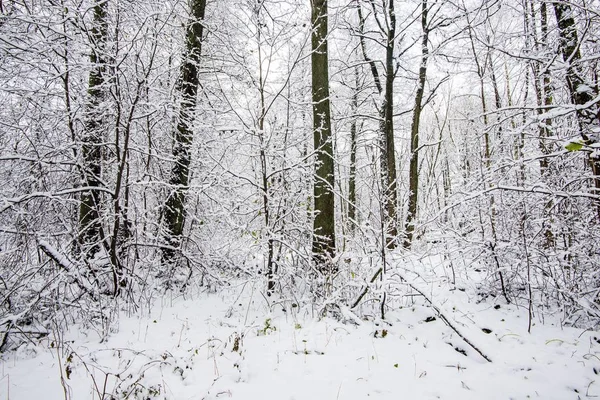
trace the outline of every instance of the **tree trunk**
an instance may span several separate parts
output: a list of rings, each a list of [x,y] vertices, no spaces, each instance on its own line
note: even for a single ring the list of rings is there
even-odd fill
[[[348,198],[349,202],[348,207],[348,217],[350,230],[352,231],[357,223],[356,218],[356,173],[357,139],[357,124],[359,80],[359,76],[358,67],[355,67],[355,83],[356,87],[352,99],[352,106],[353,116],[350,128],[350,165],[348,191],[349,189]]]
[[[257,38],[256,40],[258,48],[259,84],[258,88],[260,101],[260,113],[258,119],[258,129],[257,133],[260,147],[259,152],[262,196],[263,202],[263,213],[266,233],[268,237],[267,242],[267,268],[266,272],[267,278],[267,295],[271,296],[275,289],[274,272],[274,240],[272,237],[272,232],[270,212],[271,211],[268,175],[268,163],[266,151],[265,134],[266,105],[265,100],[265,77],[263,71],[263,59],[261,43],[260,8],[256,8],[257,28]]]
[[[419,77],[411,128],[411,156],[409,170],[409,196],[407,217],[406,221],[404,247],[409,248],[411,246],[414,232],[418,201],[419,175],[418,167],[419,167],[418,155],[419,143],[419,127],[423,104],[422,103],[427,71],[427,63],[429,55],[428,44],[428,37],[429,31],[427,19],[428,8],[426,0],[422,0],[422,9],[421,22],[423,34],[421,47],[422,55],[419,73]]]
[[[556,18],[559,29],[559,44],[564,60],[567,65],[566,78],[572,102],[576,105],[581,106],[594,100],[597,96],[594,86],[586,84],[581,65],[581,56],[577,28],[570,4],[566,3],[553,3]],[[585,145],[594,145],[600,141],[599,127],[600,119],[600,108],[597,103],[588,107],[577,109],[577,115],[581,137]],[[589,161],[594,177],[594,187],[592,191],[596,194],[600,194],[600,158],[596,152],[589,153]],[[596,201],[597,213],[598,220],[600,221],[600,201]]]
[[[482,177],[485,190],[494,186],[493,182],[488,183],[486,175],[490,173],[492,164],[492,145],[489,132],[489,121],[487,113],[487,104],[485,94],[485,81],[484,81],[486,65],[491,65],[487,58],[491,57],[489,52],[485,55],[485,59],[481,62],[475,47],[475,39],[473,35],[472,27],[469,27],[468,33],[477,73],[479,80],[480,98],[483,118],[484,152],[485,175],[482,170]],[[499,280],[503,294],[508,303],[510,303],[507,295],[504,278],[498,259],[496,248],[497,240],[496,224],[497,214],[495,198],[493,193],[490,193],[489,200],[489,216],[491,235],[491,240],[487,240],[486,229],[481,212],[481,209],[479,210],[482,240],[487,243],[492,256],[496,263]]]
[[[538,109],[538,116],[547,111],[553,102],[553,94],[549,66],[542,62],[534,60],[531,62],[533,74],[533,79]],[[540,21],[541,37],[537,38],[536,15],[533,0],[529,4],[531,15],[531,22],[529,22],[528,11],[525,9],[525,26],[531,25],[531,34],[535,42],[536,52],[546,52],[549,50],[548,43],[548,33],[547,6],[545,1],[542,1],[540,7]],[[552,119],[548,118],[538,125],[538,146],[543,155],[547,155],[551,154],[551,142],[547,139],[552,136]],[[555,236],[551,228],[553,218],[552,213],[554,202],[551,198],[545,205],[544,210],[544,220],[547,221],[544,233],[545,240],[544,247],[549,248],[555,246]],[[539,162],[540,168],[540,173],[543,180],[547,180],[549,176],[549,163],[548,158],[542,157]]]
[[[188,24],[186,36],[186,50],[185,59],[181,67],[181,76],[178,87],[182,99],[177,127],[174,136],[173,156],[176,162],[172,168],[169,186],[171,191],[164,206],[162,217],[165,225],[165,233],[166,245],[163,249],[163,263],[168,264],[176,263],[176,256],[180,247],[185,221],[185,202],[189,184],[189,168],[191,160],[191,150],[193,139],[193,129],[194,113],[197,101],[197,93],[199,85],[198,68],[201,54],[203,31],[203,23],[205,12],[206,0],[192,0],[191,5],[191,20]]]
[[[383,139],[382,148],[384,152],[382,159],[385,163],[385,170],[384,190],[386,205],[387,229],[386,244],[388,248],[395,248],[398,234],[397,221],[397,176],[395,156],[394,130],[393,119],[393,85],[395,76],[394,65],[394,56],[396,28],[396,20],[394,6],[394,0],[388,0],[388,9],[389,25],[386,46],[386,81],[383,111],[384,128],[382,138]]]
[[[396,27],[396,20],[393,0],[388,2],[388,19],[387,32],[381,31],[386,35],[385,90],[382,85],[380,75],[375,61],[368,57],[364,37],[364,28],[365,20],[359,3],[357,8],[359,20],[359,38],[364,60],[369,64],[376,88],[379,95],[383,95],[383,101],[380,111],[380,149],[381,178],[383,190],[383,205],[385,212],[383,224],[385,231],[386,247],[391,249],[396,247],[396,239],[398,235],[397,222],[397,176],[395,156],[394,130],[393,119],[393,85],[395,77],[394,64],[394,58]]]
[[[315,214],[313,226],[313,242],[312,249],[314,260],[319,270],[324,273],[333,272],[331,260],[335,255],[335,233],[334,174],[333,144],[330,117],[327,32],[327,0],[311,0],[312,48],[311,58],[312,66],[313,139],[316,158],[316,173],[314,179],[314,208]]]
[[[544,70],[540,71],[540,66],[538,62],[534,62],[534,69],[536,92],[538,99],[538,105],[544,106],[544,109],[540,108],[539,112],[540,114],[548,110],[548,107],[552,105],[553,101],[553,95],[549,67],[543,66]],[[552,136],[552,120],[548,117],[539,128],[539,146],[542,153],[546,155],[551,153],[550,145],[547,142],[547,138]],[[540,8],[540,15],[541,37],[539,41],[543,47],[543,51],[548,51],[548,36],[547,7],[546,2],[542,1]],[[549,164],[546,158],[540,159],[540,167],[542,175],[546,174]],[[535,15],[532,15],[533,25],[535,22]],[[533,4],[531,4],[531,11],[534,12]],[[540,87],[540,73],[542,82]]]
[[[81,153],[82,157],[82,178],[84,185],[92,189],[82,193],[79,214],[79,243],[82,251],[86,258],[92,258],[99,251],[102,238],[102,229],[99,210],[101,199],[100,191],[94,188],[101,187],[102,161],[102,144],[105,138],[102,131],[103,123],[103,114],[101,108],[105,93],[105,76],[107,60],[105,52],[108,39],[107,24],[107,1],[99,0],[93,8],[93,24],[90,36],[92,43],[92,48],[90,56],[90,63],[92,67],[89,76],[87,114],[84,124]]]

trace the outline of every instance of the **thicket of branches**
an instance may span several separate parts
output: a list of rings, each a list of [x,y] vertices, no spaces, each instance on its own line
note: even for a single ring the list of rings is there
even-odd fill
[[[594,327],[600,316],[599,241],[600,206],[599,9],[595,2],[522,0],[477,2],[361,0],[329,1],[328,51],[334,181],[328,187],[335,197],[335,250],[315,258],[319,232],[313,232],[315,183],[324,184],[315,173],[315,157],[326,152],[315,147],[311,90],[311,2],[297,0],[157,1],[90,0],[12,0],[0,2],[0,278],[0,352],[79,320],[107,335],[116,314],[144,307],[167,290],[215,289],[233,279],[257,279],[271,298],[324,310],[376,307],[384,318],[391,271],[400,268],[403,256],[431,254],[450,271],[451,285],[466,280],[475,269],[485,272],[478,293],[529,308],[530,314],[561,311],[567,324]]]

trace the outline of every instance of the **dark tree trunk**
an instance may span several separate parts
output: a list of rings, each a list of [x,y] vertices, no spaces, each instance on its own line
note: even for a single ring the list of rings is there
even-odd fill
[[[386,34],[386,40],[385,47],[386,51],[385,68],[385,91],[381,82],[381,78],[375,61],[368,57],[364,37],[364,27],[365,21],[360,4],[358,4],[359,30],[359,38],[364,60],[368,63],[379,95],[383,95],[383,102],[380,111],[380,116],[381,178],[383,190],[383,206],[385,210],[383,225],[385,230],[386,248],[395,248],[398,233],[397,224],[397,176],[395,156],[394,130],[393,119],[393,86],[395,77],[394,60],[396,25],[396,19],[393,1],[389,1],[387,11],[388,22]]]
[[[181,245],[181,239],[185,223],[185,205],[189,182],[189,168],[191,160],[191,150],[193,139],[193,124],[199,84],[198,69],[201,53],[203,30],[203,23],[205,12],[206,0],[192,0],[191,5],[191,19],[187,27],[186,40],[186,50],[185,59],[181,67],[181,76],[178,88],[182,98],[177,127],[174,136],[174,142],[173,155],[175,163],[172,169],[169,185],[171,191],[164,206],[162,215],[165,227],[166,245],[163,249],[163,263],[168,264],[176,263],[176,257]]]
[[[395,75],[394,66],[394,56],[396,28],[396,19],[393,0],[388,0],[388,13],[389,23],[386,46],[386,80],[383,111],[383,120],[382,149],[383,151],[382,160],[385,166],[383,169],[385,174],[384,185],[384,191],[386,204],[387,230],[386,243],[389,248],[395,248],[398,234],[397,222],[397,176],[395,156],[393,113],[394,108],[393,99],[393,87]]]
[[[538,107],[538,116],[547,111],[553,102],[553,93],[549,65],[541,61],[533,60],[531,62],[536,100]],[[525,9],[525,26],[531,26],[531,35],[535,43],[536,53],[545,52],[549,51],[548,40],[547,5],[545,1],[541,2],[539,11],[540,31],[540,38],[538,35],[536,24],[535,2],[532,0],[529,3],[529,11]],[[538,125],[538,146],[543,155],[549,156],[552,151],[552,143],[549,139],[552,135],[552,118],[546,118],[543,123]],[[551,198],[545,205],[544,209],[546,225],[544,233],[545,241],[544,246],[547,248],[553,247],[555,243],[555,236],[551,228],[552,212],[554,202]],[[549,163],[548,158],[542,157],[539,162],[542,179],[547,179],[549,175]],[[529,19],[528,13],[531,13],[531,22]]]
[[[559,29],[560,42],[559,44],[564,60],[567,65],[566,78],[572,102],[576,105],[581,106],[590,102],[596,98],[598,94],[592,84],[586,84],[583,69],[581,65],[581,59],[580,46],[576,24],[570,4],[566,3],[553,3],[556,18]],[[585,145],[593,145],[600,141],[600,135],[593,132],[600,128],[600,108],[597,103],[588,107],[577,109],[577,115],[581,137]],[[594,194],[600,194],[600,158],[594,152],[589,154],[589,161],[594,177]],[[598,220],[600,221],[600,201],[596,202]]]
[[[334,167],[332,134],[330,116],[327,34],[328,30],[327,21],[327,0],[311,0],[312,50],[311,56],[312,68],[313,137],[316,156],[316,173],[314,179],[314,208],[315,214],[313,226],[313,242],[312,249],[315,262],[320,270],[325,274],[334,271],[330,261],[335,255],[336,248],[335,241]]]
[[[84,123],[84,129],[81,152],[82,160],[82,179],[85,186],[91,189],[82,193],[79,214],[79,242],[81,250],[86,258],[92,258],[100,249],[102,237],[102,227],[100,219],[100,211],[101,195],[98,189],[101,185],[102,163],[102,145],[104,141],[103,128],[103,114],[101,109],[104,98],[105,89],[106,55],[106,45],[108,40],[107,23],[107,2],[99,0],[93,8],[93,24],[90,36],[92,43],[90,58],[91,69],[89,76],[87,113]]]
[[[540,66],[536,63],[534,66],[534,72],[536,76],[536,94],[538,97],[538,104],[544,106],[544,109],[540,109],[539,113],[543,113],[553,102],[553,98],[549,66],[542,66],[544,69],[540,71]],[[543,154],[547,155],[551,153],[547,138],[552,136],[552,120],[549,118],[544,121],[544,123],[539,129],[540,142],[539,146]],[[542,1],[540,8],[540,15],[541,37],[539,41],[543,47],[544,51],[548,50],[548,33],[547,10],[546,2]],[[548,159],[542,157],[540,164],[541,173],[545,174],[549,166]],[[542,82],[540,86],[539,77],[540,73]],[[533,14],[533,3],[531,6]],[[532,18],[536,17],[532,14]]]
[[[423,33],[421,47],[422,52],[421,57],[421,62],[419,70],[418,86],[415,98],[415,103],[411,127],[411,154],[409,170],[409,193],[407,219],[406,218],[404,248],[410,248],[413,238],[418,201],[419,175],[419,160],[418,156],[419,144],[419,135],[420,119],[423,107],[423,99],[427,70],[427,64],[429,55],[428,44],[428,37],[429,31],[427,19],[428,11],[427,1],[423,0],[422,5],[421,25]]]

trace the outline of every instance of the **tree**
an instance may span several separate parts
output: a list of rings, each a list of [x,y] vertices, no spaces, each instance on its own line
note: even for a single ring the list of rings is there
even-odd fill
[[[202,46],[206,0],[193,0],[190,5],[191,11],[191,20],[187,23],[186,34],[186,40],[185,59],[181,67],[181,76],[177,90],[182,96],[177,126],[174,135],[173,157],[174,161],[169,182],[170,192],[164,206],[162,217],[165,225],[165,232],[166,244],[163,248],[163,263],[170,265],[177,261],[176,256],[177,252],[180,247],[185,223],[185,216],[186,195],[188,188],[190,175],[191,151],[194,135],[193,130],[194,114],[197,102],[197,94],[200,83],[198,73]]]
[[[360,44],[364,60],[369,65],[377,92],[383,99],[379,110],[380,124],[380,147],[381,181],[383,189],[385,214],[382,222],[385,226],[385,240],[387,248],[395,248],[398,234],[397,222],[397,175],[395,154],[394,129],[394,82],[396,74],[394,61],[397,56],[395,52],[396,32],[396,17],[393,0],[386,3],[382,2],[385,9],[384,15],[386,23],[382,24],[377,15],[375,3],[371,1],[374,17],[380,32],[384,36],[385,62],[384,60],[385,87],[381,82],[381,75],[377,67],[377,62],[368,56],[365,40],[365,21],[360,2],[358,3],[359,33]]]
[[[409,193],[406,220],[404,228],[405,236],[403,246],[410,249],[412,243],[419,204],[419,171],[421,167],[419,161],[421,121],[425,106],[433,99],[437,91],[449,78],[448,74],[440,79],[427,90],[426,85],[428,78],[428,63],[432,54],[443,54],[444,50],[456,41],[456,37],[460,35],[460,31],[452,30],[444,30],[459,21],[461,17],[455,13],[454,5],[450,5],[450,10],[445,10],[444,3],[434,2],[428,4],[427,0],[422,0],[421,4],[420,23],[421,32],[420,51],[420,61],[416,78],[417,82],[412,113],[410,133]],[[430,37],[436,33],[439,38],[432,46],[430,43]]]
[[[597,102],[593,102],[598,97],[597,85],[587,82],[583,66],[577,29],[573,12],[570,3],[553,3],[557,23],[559,30],[559,47],[564,61],[567,65],[566,70],[567,85],[572,103],[578,106],[577,116],[579,127],[579,132],[583,140],[584,145],[592,147],[600,142],[600,108]],[[595,193],[600,195],[600,156],[596,150],[590,152],[588,157],[594,178]],[[600,201],[597,201],[597,216],[600,223]]]
[[[524,19],[527,37],[526,38],[528,45],[531,40],[528,36],[532,36],[534,44],[534,48],[539,57],[545,55],[547,57],[551,56],[548,43],[549,37],[548,27],[547,6],[546,1],[541,1],[538,14],[535,11],[535,2],[531,0],[525,4]],[[553,92],[549,64],[547,60],[538,58],[530,60],[533,77],[534,88],[538,110],[538,115],[542,115],[553,103]],[[550,138],[553,134],[552,129],[552,118],[546,118],[538,127],[539,147],[541,151],[545,156],[549,156],[553,147]],[[546,204],[545,211],[548,216],[544,235],[546,239],[545,247],[550,247],[555,243],[554,234],[550,226],[552,219],[551,212],[553,201],[551,198]],[[542,179],[547,179],[550,175],[549,167],[550,165],[548,157],[542,157],[539,162]],[[539,15],[540,30],[539,35],[537,28],[537,15]]]
[[[316,171],[313,190],[315,215],[313,225],[313,240],[312,249],[314,260],[321,272],[325,273],[334,271],[331,262],[336,253],[335,235],[334,163],[329,92],[328,53],[327,41],[328,27],[328,14],[327,0],[311,0],[311,24],[312,30],[311,39],[312,51],[311,56],[312,74],[313,133],[314,149],[316,156]]]
[[[419,159],[418,155],[419,145],[419,131],[421,115],[423,107],[423,98],[427,74],[427,64],[429,56],[428,42],[430,29],[428,21],[428,9],[427,0],[422,0],[421,23],[422,32],[421,53],[421,62],[419,68],[417,88],[411,126],[410,147],[409,184],[409,191],[408,208],[405,227],[405,234],[404,247],[407,248],[411,247],[414,232],[418,201],[419,177]]]
[[[236,190],[231,199],[234,209],[247,212],[241,235],[251,238],[252,255],[262,261],[259,270],[267,277],[267,295],[271,295],[275,289],[284,287],[285,283],[280,280],[280,267],[285,267],[289,252],[288,246],[296,247],[298,243],[298,232],[306,232],[309,228],[294,221],[300,210],[305,214],[307,193],[294,197],[295,186],[305,181],[306,156],[300,157],[298,145],[306,145],[304,121],[298,123],[302,136],[294,129],[296,97],[305,95],[311,88],[299,76],[308,76],[298,69],[308,67],[306,50],[311,33],[298,21],[307,14],[295,2],[236,0],[234,11],[224,15],[217,31],[210,31],[213,36],[211,58],[219,60],[213,75],[218,87],[219,98],[226,103],[225,110],[219,117],[220,124],[233,128],[231,136],[223,135],[220,139],[225,154],[217,162],[219,168],[231,181]],[[211,84],[205,81],[202,85],[210,91]],[[248,213],[256,217],[247,222]],[[300,82],[303,86],[292,90]]]
[[[79,243],[86,258],[92,258],[100,249],[101,241],[103,240],[102,227],[100,219],[101,195],[99,189],[102,185],[102,152],[105,139],[103,132],[104,120],[102,109],[105,96],[105,81],[107,69],[107,57],[106,50],[108,38],[107,11],[108,0],[97,0],[93,8],[93,24],[90,36],[92,43],[90,58],[91,69],[89,75],[87,114],[84,125],[85,130],[82,137],[81,155],[82,159],[82,178],[84,185],[90,189],[81,194],[79,216]]]
[[[356,172],[357,158],[357,137],[358,129],[357,116],[354,115],[351,122],[350,131],[350,160],[348,186],[348,212],[349,228],[352,232],[357,224],[357,211],[356,180],[357,170]],[[351,105],[351,110],[353,114],[358,114],[358,96],[360,80],[359,79],[359,69],[356,65],[354,69],[355,85],[352,96]]]

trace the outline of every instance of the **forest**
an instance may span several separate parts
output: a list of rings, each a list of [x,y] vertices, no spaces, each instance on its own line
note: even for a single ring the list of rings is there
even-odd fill
[[[41,344],[59,357],[62,397],[71,399],[67,381],[72,367],[91,364],[71,348],[65,335],[74,327],[97,335],[96,342],[104,343],[122,331],[124,318],[141,318],[166,301],[191,301],[199,313],[209,313],[214,295],[241,304],[240,324],[248,326],[249,315],[256,315],[258,337],[276,333],[276,314],[329,321],[341,330],[371,328],[365,338],[383,338],[407,321],[397,311],[412,307],[444,325],[454,340],[449,348],[492,363],[494,351],[453,315],[452,300],[468,296],[468,304],[523,315],[516,325],[530,335],[545,324],[592,335],[600,321],[600,4],[594,0],[0,0],[0,343],[0,360]],[[182,398],[160,386],[133,384],[126,391],[121,375],[105,372],[104,389],[93,380],[97,399]],[[241,353],[242,328],[229,335],[234,351]],[[600,371],[599,357],[588,348],[586,360],[596,359],[592,377]],[[110,393],[106,387],[109,376],[117,382]],[[290,332],[308,323],[297,320]],[[417,391],[414,398],[430,398]]]

